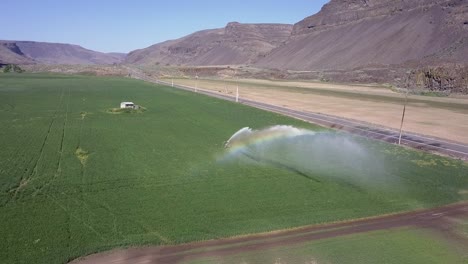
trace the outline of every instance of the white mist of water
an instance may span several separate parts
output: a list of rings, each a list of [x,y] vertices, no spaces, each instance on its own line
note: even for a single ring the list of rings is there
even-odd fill
[[[225,147],[229,148],[232,147],[242,147],[251,144],[255,144],[260,143],[271,140],[285,138],[290,138],[299,136],[304,135],[312,135],[316,133],[309,130],[297,128],[292,126],[278,125],[274,126],[260,130],[254,130],[248,127],[244,127],[231,136],[229,140],[226,142]]]
[[[247,162],[255,162],[267,166],[271,166],[295,172],[312,180],[320,181],[330,177],[355,185],[374,185],[391,183],[395,179],[388,179],[386,175],[381,154],[369,147],[368,143],[363,145],[363,140],[359,140],[349,135],[332,132],[316,132],[289,126],[274,126],[265,129],[255,130],[246,127],[235,133],[226,143],[226,154],[223,160],[243,160]]]

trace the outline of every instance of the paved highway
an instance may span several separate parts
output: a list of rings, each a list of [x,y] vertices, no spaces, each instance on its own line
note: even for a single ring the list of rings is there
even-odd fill
[[[399,132],[388,128],[372,126],[366,123],[323,114],[304,111],[300,111],[288,108],[240,98],[239,103],[265,110],[289,116],[330,128],[346,131],[354,134],[395,144],[398,144]],[[468,160],[468,145],[450,141],[412,133],[404,132],[401,142],[403,145],[429,152],[437,153],[465,160]],[[132,68],[127,68],[131,73],[131,77],[154,83],[162,84],[189,91],[196,92],[210,96],[230,101],[235,101],[235,96],[224,95],[216,92],[188,86],[181,85],[177,85],[150,77],[137,70]]]

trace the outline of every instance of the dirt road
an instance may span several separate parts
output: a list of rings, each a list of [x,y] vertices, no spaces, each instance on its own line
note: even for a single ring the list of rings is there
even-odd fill
[[[428,228],[437,231],[443,231],[445,235],[450,235],[451,220],[455,217],[468,217],[468,203],[459,203],[438,208],[366,219],[323,225],[317,225],[282,231],[232,238],[185,244],[174,246],[166,246],[120,249],[96,254],[73,261],[72,264],[86,264],[109,263],[117,264],[162,263],[179,263],[183,261],[195,260],[203,257],[224,256],[251,251],[262,250],[323,239],[379,230],[406,227]],[[468,244],[468,240],[453,233],[454,239],[462,243]]]

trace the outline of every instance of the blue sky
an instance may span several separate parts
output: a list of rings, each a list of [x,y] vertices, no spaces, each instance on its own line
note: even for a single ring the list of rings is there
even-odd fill
[[[178,38],[199,30],[224,27],[228,22],[234,21],[246,23],[295,23],[317,12],[329,0],[291,0],[287,1],[271,0],[233,0],[229,1],[201,0],[195,1],[183,0],[167,1],[135,0],[1,0],[2,17],[3,25],[0,31],[0,39],[7,40],[27,40],[77,44],[89,49],[105,52],[126,52],[136,49],[143,48],[162,41]]]

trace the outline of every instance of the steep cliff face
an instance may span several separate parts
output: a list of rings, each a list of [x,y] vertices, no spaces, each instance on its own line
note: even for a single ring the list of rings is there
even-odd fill
[[[154,45],[144,49],[133,51],[127,56],[126,63],[141,64],[163,64],[208,65],[244,64],[253,62],[266,55],[273,49],[279,46],[290,37],[292,29],[292,25],[278,24],[244,24],[233,22],[228,24],[225,28],[200,31],[179,39],[168,41]]]
[[[332,0],[322,8],[321,12],[313,16],[306,18],[298,23],[294,26],[293,35],[297,35],[312,32],[316,30],[322,30],[332,26],[336,26],[360,21],[365,19],[374,18],[385,16],[389,17],[416,10],[427,11],[434,6],[439,6],[445,9],[463,5],[463,0],[404,0]],[[461,13],[457,18],[462,19]]]
[[[320,12],[295,24],[290,38],[286,44],[274,50],[265,58],[259,61],[258,65],[263,67],[307,70],[348,69],[365,66],[399,64],[411,61],[425,60],[430,57],[434,59],[442,59],[449,62],[463,62],[468,60],[468,3],[464,0],[331,0]]]

